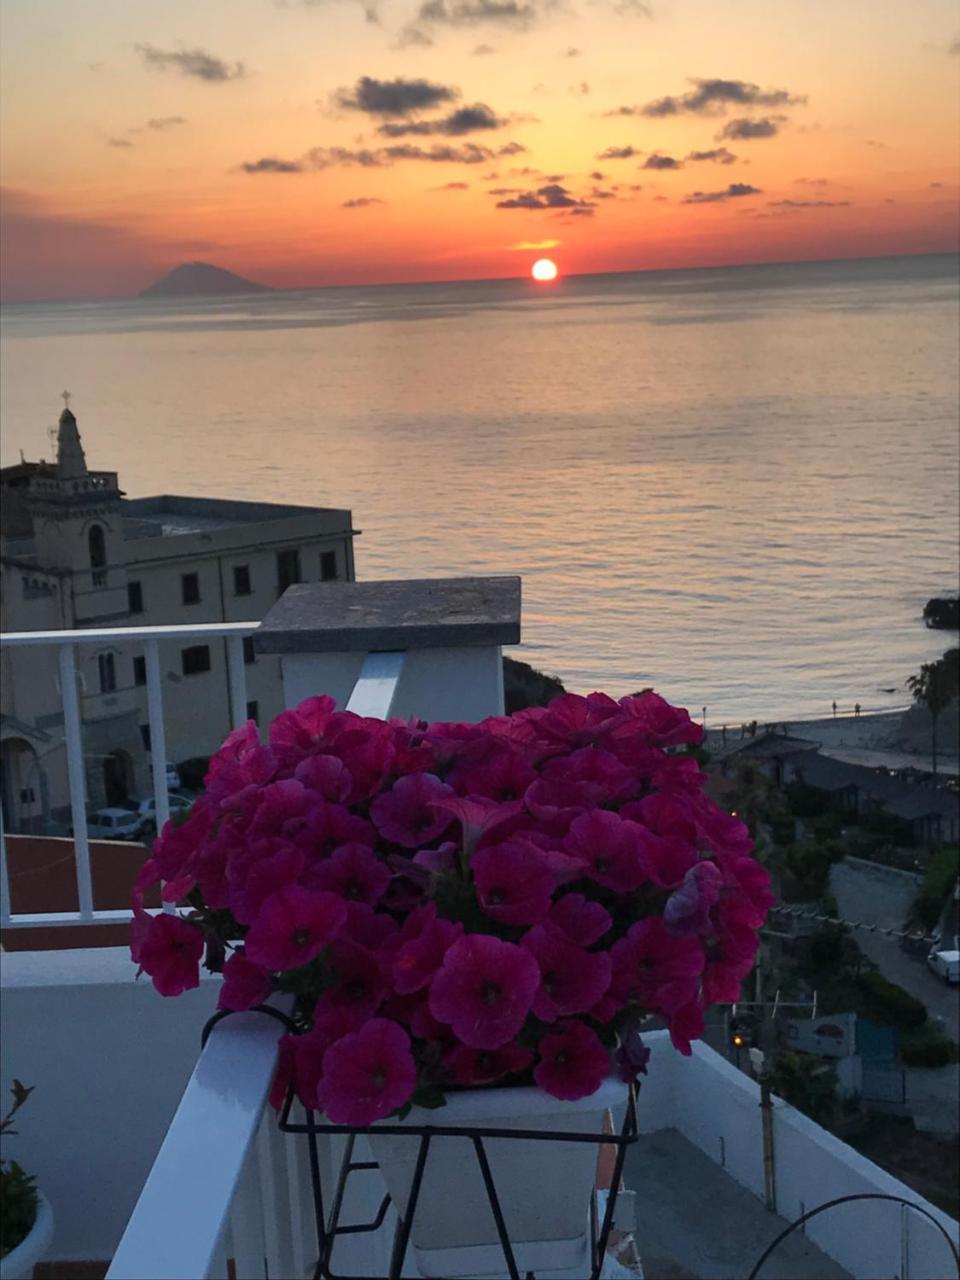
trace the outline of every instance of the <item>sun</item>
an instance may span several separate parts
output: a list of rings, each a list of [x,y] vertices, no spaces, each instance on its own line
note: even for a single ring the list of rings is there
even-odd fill
[[[558,274],[558,269],[555,262],[547,258],[543,258],[538,260],[532,265],[531,272],[533,279],[539,282],[549,282],[555,280]]]

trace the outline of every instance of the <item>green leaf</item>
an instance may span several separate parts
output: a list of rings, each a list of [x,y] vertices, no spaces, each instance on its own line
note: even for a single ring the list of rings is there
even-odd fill
[[[429,1084],[422,1084],[417,1087],[411,1099],[412,1105],[431,1110],[446,1106],[445,1094],[438,1086]]]

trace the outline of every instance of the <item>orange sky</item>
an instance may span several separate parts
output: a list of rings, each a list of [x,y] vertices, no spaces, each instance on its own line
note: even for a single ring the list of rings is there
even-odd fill
[[[161,6],[118,0],[3,0],[2,90],[3,286],[7,300],[130,295],[182,260],[203,259],[281,287],[503,276],[523,273],[545,251],[568,273],[952,250],[957,244],[960,41],[955,0],[831,0],[568,0],[366,0],[165,0]]]

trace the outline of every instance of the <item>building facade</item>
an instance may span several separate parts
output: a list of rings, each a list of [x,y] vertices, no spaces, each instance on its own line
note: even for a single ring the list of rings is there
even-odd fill
[[[77,628],[258,621],[291,583],[355,578],[352,518],[348,510],[165,495],[127,500],[114,473],[88,469],[74,414],[66,407],[59,420],[56,462],[22,462],[1,471],[0,569],[3,631],[49,631]],[[56,654],[54,648],[3,648],[0,676],[0,764],[5,822],[8,830],[48,830],[66,819],[69,801]],[[144,649],[131,643],[78,646],[77,660],[89,807],[125,804],[151,793]],[[160,643],[168,756],[174,764],[213,752],[230,726],[230,699],[224,639]],[[251,642],[245,648],[249,716],[264,724],[283,708],[278,657],[254,655]]]

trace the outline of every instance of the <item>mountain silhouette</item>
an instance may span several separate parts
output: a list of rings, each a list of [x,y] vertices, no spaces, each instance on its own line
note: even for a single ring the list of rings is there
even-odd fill
[[[179,265],[137,295],[142,298],[180,297],[194,295],[233,295],[269,291],[269,286],[258,284],[232,272],[204,262],[198,261]]]

